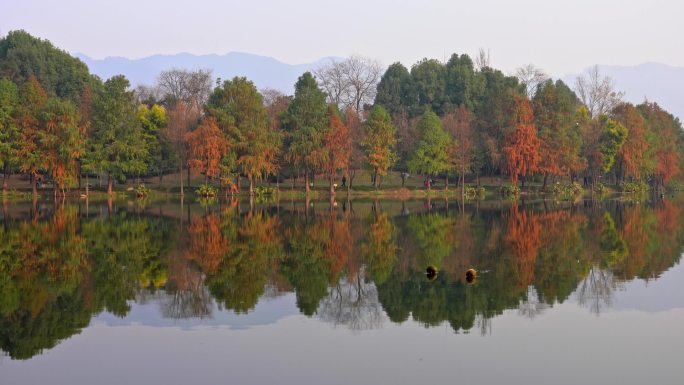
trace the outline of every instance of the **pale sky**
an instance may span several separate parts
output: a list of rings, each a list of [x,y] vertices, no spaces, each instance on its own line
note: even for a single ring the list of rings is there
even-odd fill
[[[345,56],[359,54],[376,58],[386,65],[399,61],[409,66],[424,57],[441,59],[453,52],[475,55],[481,47],[490,51],[492,65],[509,73],[517,67],[531,63],[556,76],[575,73],[592,64],[610,64],[631,65],[654,61],[684,67],[684,2],[676,0],[477,0],[473,1],[441,0],[351,0],[341,1],[319,0],[224,0],[113,0],[107,1],[85,0],[0,0],[0,35],[16,29],[24,29],[37,36],[51,40],[55,45],[72,53],[83,53],[94,58],[117,56],[136,58],[162,53],[222,54],[235,51],[271,56],[287,63],[296,64],[313,61],[326,56]]]

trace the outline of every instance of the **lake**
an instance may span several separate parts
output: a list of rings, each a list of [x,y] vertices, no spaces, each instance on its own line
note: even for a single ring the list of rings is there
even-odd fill
[[[566,202],[533,200],[468,202],[432,200],[279,201],[206,203],[150,202],[3,204],[0,235],[0,384],[185,384],[189,383],[282,384],[410,384],[422,383],[517,384],[681,384],[684,378],[681,354],[684,348],[684,268],[679,264],[684,246],[684,195],[640,201],[617,200]],[[465,276],[470,268],[477,272],[475,277]],[[425,274],[429,266],[437,273]]]

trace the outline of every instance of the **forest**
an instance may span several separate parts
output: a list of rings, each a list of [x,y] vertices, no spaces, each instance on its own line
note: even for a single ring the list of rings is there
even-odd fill
[[[215,194],[219,188],[234,194],[245,188],[252,196],[260,183],[299,182],[307,194],[317,178],[324,179],[332,195],[339,186],[352,190],[358,173],[366,172],[377,190],[390,172],[401,174],[402,184],[409,175],[418,176],[429,191],[438,181],[447,190],[450,179],[461,186],[462,194],[466,184],[481,186],[481,177],[495,178],[511,193],[534,187],[538,192],[598,190],[639,191],[681,188],[684,134],[680,120],[650,100],[638,105],[623,102],[611,79],[601,75],[597,68],[579,76],[574,86],[553,80],[532,65],[521,68],[513,76],[491,67],[489,57],[483,50],[477,58],[455,54],[445,62],[426,58],[409,68],[397,62],[385,68],[370,58],[353,56],[301,75],[291,96],[272,89],[258,89],[248,78],[213,79],[210,70],[170,69],[159,74],[157,84],[133,88],[123,75],[104,80],[92,75],[82,61],[24,31],[12,31],[0,40],[0,165],[3,171],[3,195],[10,193],[12,174],[28,179],[34,198],[47,185],[59,197],[75,192],[88,194],[90,177],[105,181],[107,195],[128,181],[138,185],[144,180],[178,174],[178,191],[182,196],[189,185],[191,172],[204,178],[201,194]]]

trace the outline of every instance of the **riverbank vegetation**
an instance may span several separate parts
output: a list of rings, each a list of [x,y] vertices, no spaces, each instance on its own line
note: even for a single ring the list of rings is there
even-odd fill
[[[595,69],[578,77],[574,89],[559,80],[553,81],[533,66],[522,67],[513,77],[493,68],[484,52],[474,59],[456,53],[446,62],[426,58],[409,68],[395,62],[385,70],[374,60],[353,56],[301,75],[291,96],[270,89],[260,90],[245,77],[214,81],[209,70],[170,69],[159,74],[157,85],[132,87],[122,74],[103,81],[90,73],[82,61],[23,31],[12,31],[0,41],[0,163],[3,173],[2,196],[38,195],[41,188],[49,188],[56,197],[71,193],[88,196],[93,185],[110,195],[129,187],[149,194],[149,187],[172,194],[218,189],[216,194],[257,194],[257,187],[280,190],[284,183],[310,195],[317,180],[325,180],[327,193],[377,191],[414,194],[416,190],[449,189],[450,180],[459,186],[453,193],[463,196],[474,187],[479,192],[485,178],[499,182],[491,189],[514,196],[529,192],[566,196],[605,190],[632,193],[681,186],[684,163],[682,126],[679,120],[652,101],[636,105],[624,102],[610,80]],[[164,188],[164,179],[174,179],[174,187]],[[401,182],[395,185],[385,179],[399,176]],[[362,183],[359,175],[371,176]]]

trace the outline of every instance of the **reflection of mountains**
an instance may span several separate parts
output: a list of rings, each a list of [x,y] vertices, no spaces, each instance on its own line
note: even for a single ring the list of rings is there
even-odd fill
[[[234,204],[211,209],[194,207],[169,216],[151,215],[152,208],[135,212],[91,208],[87,216],[83,206],[60,206],[43,211],[44,218],[32,218],[36,211],[27,210],[18,221],[5,214],[0,232],[0,342],[4,351],[14,358],[28,358],[85,328],[93,315],[106,311],[119,318],[130,314],[132,305],[143,323],[155,325],[169,319],[178,325],[211,324],[243,325],[269,323],[293,311],[286,306],[253,312],[260,299],[294,292],[294,301],[300,313],[355,330],[379,327],[387,318],[398,323],[411,317],[427,326],[448,322],[455,331],[467,331],[477,326],[485,331],[491,318],[514,307],[524,316],[533,316],[554,304],[564,302],[576,291],[580,303],[598,314],[613,303],[616,288],[632,278],[654,279],[678,262],[684,242],[684,223],[680,218],[680,198],[648,206],[609,202],[557,207],[541,203],[524,207],[499,203],[461,208],[456,204],[411,202],[357,202],[330,210],[326,204],[297,204],[253,210]],[[463,273],[472,266],[482,273],[474,285],[466,284]],[[430,264],[441,272],[430,282],[422,272]],[[99,318],[115,325],[113,316],[104,315]],[[253,320],[236,316],[249,312]]]

